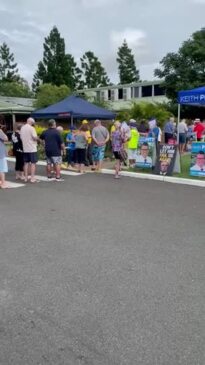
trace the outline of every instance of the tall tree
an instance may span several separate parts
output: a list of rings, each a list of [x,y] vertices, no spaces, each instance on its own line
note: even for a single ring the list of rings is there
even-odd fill
[[[82,67],[85,86],[88,88],[94,88],[99,86],[107,86],[110,82],[110,81],[104,68],[99,60],[94,54],[93,52],[89,51],[82,56],[81,61],[81,67]]]
[[[177,92],[181,90],[186,89],[202,86],[205,84],[205,28],[200,29],[202,30],[196,32],[186,41],[182,45],[179,49],[177,53],[169,53],[162,59],[160,63],[162,67],[155,70],[155,76],[161,79],[164,79],[164,85],[167,95],[173,102],[177,102],[176,101]]]
[[[122,84],[137,82],[140,80],[139,71],[136,67],[134,56],[131,49],[129,48],[126,40],[124,40],[122,46],[118,48],[117,57],[118,68],[119,72],[120,82]]]
[[[0,50],[0,81],[3,82],[19,81],[20,77],[18,74],[17,63],[15,63],[13,53],[10,53],[10,50],[6,43],[5,42],[1,45]]]
[[[39,62],[37,71],[34,76],[33,81],[32,88],[36,91],[41,84],[46,83],[50,83],[57,86],[64,84],[73,89],[77,86],[80,79],[81,74],[80,70],[77,66],[72,55],[66,54],[65,49],[65,43],[64,38],[62,38],[56,26],[54,26],[50,33],[48,37],[45,38],[44,45],[43,60]]]

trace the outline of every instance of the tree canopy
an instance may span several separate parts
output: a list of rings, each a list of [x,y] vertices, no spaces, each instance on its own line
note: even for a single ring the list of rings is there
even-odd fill
[[[33,79],[32,88],[36,91],[40,85],[46,83],[50,83],[57,86],[66,85],[73,90],[80,82],[81,74],[81,70],[77,66],[72,55],[66,54],[65,49],[65,43],[64,38],[62,38],[56,26],[54,26],[50,33],[48,37],[45,38],[44,45],[43,60],[38,63],[38,67]]]
[[[19,81],[20,77],[18,74],[18,72],[17,63],[15,63],[14,58],[14,54],[9,52],[11,51],[5,42],[0,46],[0,81],[3,82]]]
[[[34,107],[39,108],[43,108],[58,102],[58,101],[62,100],[71,94],[71,90],[69,89],[67,85],[62,85],[58,86],[50,84],[44,84],[40,86],[39,87],[39,88],[36,95],[36,99]]]
[[[93,52],[89,51],[82,56],[81,61],[81,66],[83,71],[84,85],[88,88],[94,88],[100,86],[105,86],[109,85],[110,81],[104,68],[99,60],[95,55]]]
[[[124,40],[122,46],[118,48],[117,57],[118,68],[120,80],[121,85],[122,84],[128,84],[133,82],[137,82],[140,80],[139,71],[136,67],[134,56],[131,49],[129,48],[126,40]]]
[[[179,49],[177,53],[169,53],[162,59],[160,63],[161,67],[155,70],[155,76],[161,79],[164,79],[164,86],[166,91],[166,95],[173,101],[176,101],[177,92],[181,90],[194,88],[199,87],[205,85],[205,28],[200,29],[202,30],[196,32],[186,41],[182,45]]]

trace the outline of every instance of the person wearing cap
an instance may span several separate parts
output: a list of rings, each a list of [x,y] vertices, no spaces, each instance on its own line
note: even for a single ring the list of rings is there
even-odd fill
[[[26,124],[22,126],[20,133],[21,140],[22,140],[24,156],[24,170],[25,182],[29,181],[28,180],[29,166],[30,168],[31,180],[31,184],[32,183],[38,182],[37,181],[35,177],[36,168],[36,164],[38,160],[37,149],[37,142],[40,140],[38,139],[36,131],[34,127],[36,121],[32,118],[28,118]]]
[[[41,140],[44,141],[45,145],[45,151],[47,162],[47,174],[48,180],[52,180],[52,164],[54,167],[55,173],[55,177],[56,181],[62,181],[61,176],[62,152],[63,153],[65,149],[65,148],[62,137],[60,133],[56,128],[56,123],[54,119],[50,119],[48,123],[49,128],[42,133],[40,137]]]
[[[205,128],[203,124],[200,119],[195,119],[194,124],[194,130],[193,130],[197,137],[197,141],[200,142],[202,140],[203,134],[205,130]]]
[[[89,122],[87,120],[83,120],[82,123],[82,125],[86,125],[87,127],[87,131],[85,132],[87,137],[87,142],[86,153],[85,166],[91,166],[93,165],[92,154],[92,137],[91,135]]]
[[[127,144],[128,150],[128,155],[129,165],[130,167],[134,167],[136,162],[137,152],[138,145],[139,141],[139,137],[140,137],[139,133],[137,129],[137,124],[135,120],[131,119],[129,124],[130,128],[130,139],[129,139]]]

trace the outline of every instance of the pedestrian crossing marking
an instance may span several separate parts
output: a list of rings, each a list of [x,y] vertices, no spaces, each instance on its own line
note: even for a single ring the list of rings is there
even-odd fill
[[[12,188],[16,188],[23,187],[26,185],[22,183],[11,182],[7,180],[6,179],[6,183],[8,183],[8,189]],[[7,188],[6,189],[7,191]]]

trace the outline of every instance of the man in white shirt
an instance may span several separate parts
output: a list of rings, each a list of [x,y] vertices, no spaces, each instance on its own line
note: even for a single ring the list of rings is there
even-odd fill
[[[136,166],[143,167],[152,167],[152,159],[149,155],[148,157],[149,151],[149,146],[147,142],[145,142],[141,145],[140,154],[141,155],[137,155],[136,158]]]
[[[21,132],[20,133],[23,146],[24,158],[24,166],[25,182],[29,181],[28,180],[28,174],[29,166],[30,166],[31,180],[32,184],[36,182],[35,174],[36,168],[36,164],[38,160],[37,151],[37,145],[38,139],[36,131],[34,127],[33,127],[35,124],[35,120],[32,118],[28,118],[26,124],[21,128]]]

